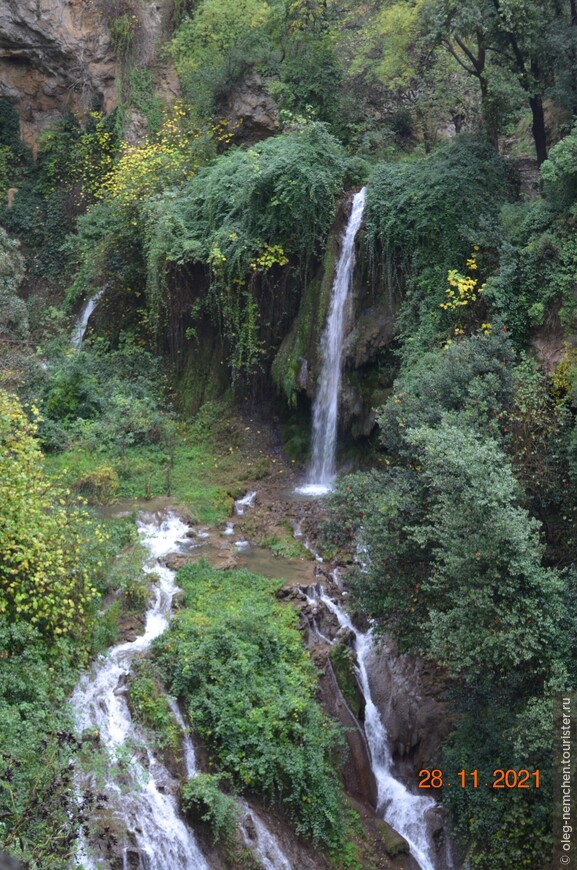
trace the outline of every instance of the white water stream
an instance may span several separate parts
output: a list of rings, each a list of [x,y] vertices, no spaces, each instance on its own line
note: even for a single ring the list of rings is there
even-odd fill
[[[105,288],[102,288],[85,302],[78,317],[73,330],[71,338],[71,344],[76,350],[80,349],[87,327],[89,319],[103,293]]]
[[[151,557],[143,569],[158,578],[147,613],[144,633],[133,641],[117,645],[95,663],[92,670],[80,680],[72,699],[78,731],[91,731],[99,735],[100,746],[110,759],[109,769],[118,776],[110,775],[105,786],[98,788],[110,798],[110,809],[121,830],[127,832],[128,843],[123,846],[123,867],[127,870],[137,850],[140,870],[209,870],[209,865],[200,851],[193,834],[179,815],[174,793],[175,784],[169,772],[155,756],[143,732],[133,723],[125,697],[125,683],[135,657],[147,651],[153,641],[168,628],[174,594],[178,591],[174,572],[160,563],[163,556],[178,551],[181,544],[190,546],[189,527],[172,513],[163,522],[139,523],[139,534]],[[239,830],[245,844],[253,853],[265,870],[294,870],[277,839],[259,816],[245,801],[239,800]],[[189,732],[176,700],[169,697],[168,704],[182,733],[185,768],[189,779],[197,775],[195,752]],[[107,867],[107,862],[91,855],[87,839],[81,836],[77,853],[77,864],[88,870]],[[251,493],[242,501],[242,509],[252,505],[256,493]]]
[[[155,756],[144,734],[133,724],[125,696],[125,681],[135,657],[149,649],[152,641],[163,633],[168,626],[174,594],[179,590],[174,581],[175,573],[159,563],[160,558],[179,549],[179,545],[187,541],[188,526],[172,513],[163,522],[139,523],[139,532],[142,542],[150,553],[150,559],[144,570],[158,577],[147,613],[144,633],[133,641],[118,644],[96,662],[91,671],[80,680],[72,699],[77,729],[81,731],[89,730],[99,734],[100,746],[109,755],[111,772],[122,773],[117,777],[111,775],[103,789],[109,796],[111,810],[121,829],[127,831],[130,844],[124,847],[124,866],[128,867],[128,850],[138,851],[141,870],[209,870],[208,864],[200,851],[193,834],[178,814],[177,802],[172,792],[173,783],[169,772]],[[107,866],[101,860],[89,857],[85,841],[78,852],[78,860],[86,870]]]
[[[407,840],[411,853],[423,870],[437,870],[428,816],[437,805],[433,798],[412,794],[392,773],[393,764],[387,734],[378,710],[372,699],[367,667],[367,661],[373,645],[371,632],[362,633],[354,626],[348,614],[329,597],[321,586],[315,593],[316,598],[307,597],[309,601],[320,601],[337,617],[339,624],[353,632],[355,639],[355,649],[358,663],[356,669],[359,682],[365,701],[365,714],[364,729],[370,753],[372,768],[378,788],[378,811],[387,823]]]
[[[362,188],[353,198],[351,214],[342,239],[342,247],[333,284],[327,323],[321,340],[322,366],[318,389],[313,408],[313,434],[312,460],[308,483],[297,491],[303,494],[310,495],[321,495],[329,491],[336,475],[336,442],[339,398],[341,379],[343,343],[347,309],[355,263],[355,240],[361,224],[365,202],[366,189]]]

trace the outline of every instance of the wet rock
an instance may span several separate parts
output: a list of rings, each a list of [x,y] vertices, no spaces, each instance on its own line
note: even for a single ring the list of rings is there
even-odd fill
[[[229,124],[229,129],[234,135],[234,141],[246,144],[253,144],[279,132],[280,126],[278,108],[275,102],[269,94],[266,87],[266,79],[252,69],[242,77],[232,88],[228,93],[225,100],[218,108]]]
[[[409,845],[405,838],[383,820],[378,820],[377,825],[378,829],[388,855],[393,858],[403,854],[410,854]]]
[[[218,570],[230,570],[238,567],[238,561],[235,554],[230,551],[223,551],[215,556],[211,561],[213,567]]]
[[[393,758],[404,780],[413,785],[418,769],[429,767],[436,756],[443,741],[452,728],[448,703],[445,696],[445,683],[442,673],[431,664],[415,657],[399,653],[394,643],[385,640],[380,647],[373,650],[367,662],[367,668],[373,700],[379,711],[388,733]]]
[[[383,305],[375,305],[361,313],[354,325],[353,329],[346,339],[344,353],[346,358],[357,368],[365,365],[376,358],[379,352],[390,345],[394,337],[395,325],[394,311]]]
[[[349,753],[342,770],[346,791],[359,797],[375,808],[377,804],[377,787],[374,775],[371,768],[370,758],[365,736],[356,718],[353,714],[341,691],[333,668],[330,659],[326,657],[325,670],[320,679],[321,700],[326,711],[344,727]]]
[[[26,865],[20,861],[16,859],[9,856],[2,852],[0,852],[0,870],[26,870]]]
[[[140,859],[140,855],[138,851],[132,849],[128,849],[125,854],[126,854],[126,867],[136,870],[141,867]]]
[[[178,571],[187,564],[189,563],[190,559],[189,555],[178,553],[170,553],[163,560],[163,564],[172,571]]]
[[[128,677],[126,673],[123,673],[120,677],[117,685],[113,692],[117,696],[124,694],[128,691]]]
[[[138,616],[131,614],[122,614],[121,617],[119,627],[119,640],[122,642],[131,642],[137,638],[143,632],[144,624],[144,619],[142,615]]]

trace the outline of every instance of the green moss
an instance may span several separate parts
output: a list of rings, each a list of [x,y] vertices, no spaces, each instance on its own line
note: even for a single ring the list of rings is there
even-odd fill
[[[195,414],[205,403],[214,401],[224,396],[229,386],[228,367],[225,363],[223,349],[221,343],[215,340],[215,331],[214,324],[197,325],[195,337],[188,340],[182,350],[179,366],[175,379],[176,401],[179,408],[187,414]]]
[[[336,234],[332,232],[325,253],[321,275],[312,280],[304,290],[297,316],[290,332],[283,342],[273,362],[271,371],[274,382],[279,390],[286,396],[289,406],[296,407],[296,397],[299,390],[299,378],[303,358],[310,363],[317,360],[320,338],[326,319],[335,267],[336,257]]]
[[[273,533],[264,541],[264,545],[276,556],[291,559],[299,559],[310,560],[314,558],[310,552],[305,548],[301,541],[295,539],[293,530],[289,523],[285,522],[276,527]]]
[[[331,647],[330,656],[336,678],[342,693],[352,711],[356,716],[362,704],[362,698],[355,675],[355,654],[349,644],[344,641],[340,641]]]
[[[409,853],[409,847],[407,841],[384,821],[379,821],[378,827],[388,855],[392,858],[394,858],[400,855]]]

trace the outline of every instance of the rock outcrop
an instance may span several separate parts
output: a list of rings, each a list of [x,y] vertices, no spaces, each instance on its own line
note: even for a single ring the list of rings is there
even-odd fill
[[[33,148],[39,133],[52,123],[70,112],[82,117],[97,104],[106,114],[116,108],[118,97],[117,79],[122,72],[120,63],[115,54],[109,23],[106,0],[0,0],[0,98],[9,99],[19,111],[23,140]],[[131,0],[130,7],[133,14],[134,39],[131,49],[133,61],[139,66],[150,64],[154,59],[167,29],[171,14],[171,0],[158,0],[152,3]],[[169,93],[175,90],[175,79],[167,71],[159,70],[160,89]]]
[[[254,70],[248,73],[235,83],[218,108],[227,122],[236,142],[250,145],[280,132],[280,127],[278,107],[268,92],[266,86],[266,80]]]

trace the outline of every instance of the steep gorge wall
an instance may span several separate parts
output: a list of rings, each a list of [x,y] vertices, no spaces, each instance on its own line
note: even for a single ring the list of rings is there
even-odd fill
[[[116,55],[112,36],[110,31],[107,0],[0,0],[0,97],[12,101],[19,114],[24,142],[33,148],[39,133],[52,123],[70,112],[83,118],[96,104],[107,114],[118,105],[118,82],[122,72],[122,64]],[[151,4],[136,0],[128,5],[133,13],[134,38],[131,61],[141,67],[154,61],[168,29],[172,14],[172,0],[157,0]],[[169,67],[158,70],[159,89],[169,96],[179,89]]]

